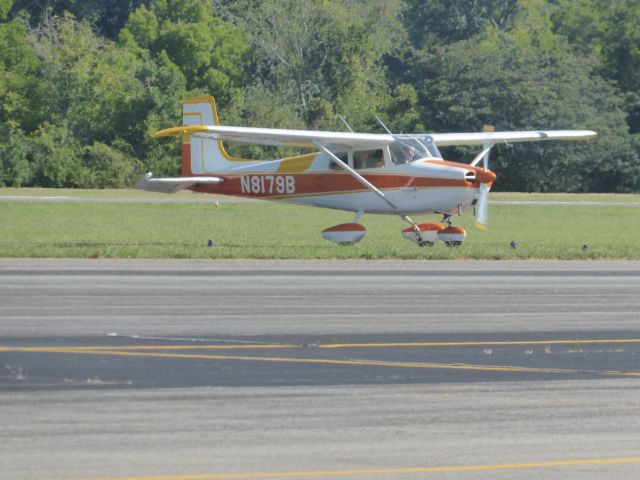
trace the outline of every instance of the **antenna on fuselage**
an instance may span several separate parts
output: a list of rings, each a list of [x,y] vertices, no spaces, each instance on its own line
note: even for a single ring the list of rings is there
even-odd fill
[[[408,148],[414,148],[415,146],[410,144],[405,141],[401,140],[400,136],[396,134],[393,134],[380,118],[376,114],[375,118],[387,132],[390,135],[395,139],[395,141]],[[426,155],[431,156],[429,149],[417,138],[418,137],[408,136],[413,139],[421,148]]]
[[[347,122],[345,118],[340,114],[338,114],[340,119],[351,133],[355,133],[354,132],[350,126]]]
[[[376,115],[375,117],[377,120],[386,131],[389,134],[393,136],[394,135],[387,127],[380,118]]]

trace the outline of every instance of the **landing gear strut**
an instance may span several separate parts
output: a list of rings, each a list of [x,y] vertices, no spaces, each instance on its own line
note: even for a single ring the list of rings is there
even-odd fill
[[[321,232],[324,239],[343,245],[352,245],[360,241],[366,234],[366,228],[358,223],[364,214],[364,210],[360,210],[356,214],[353,222],[336,225],[326,229]]]
[[[411,224],[411,229],[415,235],[415,240],[419,246],[423,246],[427,245],[432,246],[434,243],[426,241],[423,237],[419,227],[411,218],[405,215],[401,217],[406,221]]]

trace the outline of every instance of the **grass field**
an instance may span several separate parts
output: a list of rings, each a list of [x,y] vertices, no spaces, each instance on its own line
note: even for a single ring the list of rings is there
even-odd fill
[[[204,197],[187,192],[168,198],[183,199],[211,199],[207,203],[126,203],[128,198],[155,198],[142,192],[122,191],[92,191],[25,189],[0,189],[0,196],[65,196],[122,200],[113,202],[51,203],[12,201],[0,201],[0,257],[150,258],[260,258],[453,259],[460,258],[485,259],[640,259],[640,195],[568,195],[492,194],[492,201],[536,201],[613,202],[609,205],[490,205],[491,224],[489,232],[481,232],[472,227],[473,219],[470,211],[455,219],[455,224],[467,228],[467,241],[459,248],[448,248],[443,243],[421,248],[401,237],[400,232],[406,225],[397,217],[365,215],[362,222],[369,232],[363,241],[353,246],[338,246],[322,239],[320,231],[327,227],[352,220],[352,213],[272,203],[221,203],[215,208],[212,197]],[[438,217],[421,217],[419,221],[439,221]],[[516,250],[509,246],[513,239],[519,244]],[[590,245],[587,253],[582,250],[584,244]],[[212,240],[215,246],[207,247],[208,240]]]

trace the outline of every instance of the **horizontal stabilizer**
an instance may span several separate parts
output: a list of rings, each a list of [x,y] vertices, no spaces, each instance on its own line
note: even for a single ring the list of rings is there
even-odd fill
[[[153,178],[153,174],[149,171],[135,186],[136,189],[152,192],[165,193],[175,193],[181,190],[197,184],[221,184],[225,179],[218,177],[211,177],[207,176],[199,177],[187,177],[165,178]]]

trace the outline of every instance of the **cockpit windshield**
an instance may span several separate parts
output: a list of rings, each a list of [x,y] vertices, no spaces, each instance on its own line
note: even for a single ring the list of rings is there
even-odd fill
[[[442,156],[433,140],[432,136],[426,135],[394,135],[396,141],[390,145],[390,150],[393,162],[395,164],[409,163],[415,160],[423,158],[432,158],[441,159]]]

